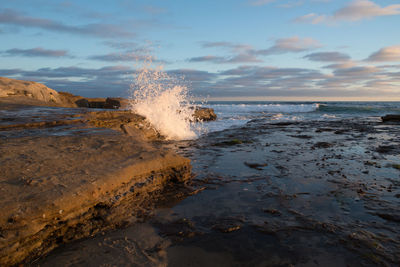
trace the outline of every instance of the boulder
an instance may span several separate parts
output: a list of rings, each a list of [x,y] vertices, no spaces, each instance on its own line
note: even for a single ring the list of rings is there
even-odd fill
[[[105,100],[105,104],[104,108],[111,109],[118,109],[122,106],[121,105],[120,99],[122,98],[109,98],[109,97]]]
[[[196,121],[212,121],[217,119],[217,116],[212,108],[198,107],[196,107],[193,116]]]
[[[104,108],[105,104],[105,98],[86,98],[88,102],[89,106],[89,108],[97,108],[101,109]]]

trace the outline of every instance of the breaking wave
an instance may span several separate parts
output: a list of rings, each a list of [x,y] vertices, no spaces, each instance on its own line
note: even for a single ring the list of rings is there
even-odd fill
[[[189,96],[188,91],[188,87],[184,84],[183,79],[168,75],[161,67],[151,68],[151,63],[148,62],[140,69],[135,73],[133,82],[131,85],[131,105],[133,111],[143,116],[163,135],[169,140],[182,140],[195,139],[197,135],[194,129],[193,116],[194,111],[193,106],[193,102]]]

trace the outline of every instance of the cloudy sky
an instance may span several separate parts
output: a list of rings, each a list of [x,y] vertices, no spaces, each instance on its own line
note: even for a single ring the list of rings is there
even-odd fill
[[[90,97],[99,96],[126,96],[135,72],[145,58],[152,57],[155,65],[163,65],[164,70],[172,75],[183,76],[190,86],[193,95],[210,99],[287,100],[400,100],[400,1],[384,0],[207,0],[198,1],[178,0],[102,0],[92,1],[22,0],[0,0],[0,76],[41,82],[54,89]]]

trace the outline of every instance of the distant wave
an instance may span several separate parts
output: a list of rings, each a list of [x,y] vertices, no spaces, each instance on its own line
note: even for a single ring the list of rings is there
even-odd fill
[[[319,107],[318,102],[313,104],[212,104],[208,106],[213,107],[216,111],[234,113],[240,113],[244,112],[249,113],[299,113],[312,112],[316,111]]]
[[[348,104],[342,103],[344,104],[320,104],[318,110],[320,112],[326,113],[341,114],[357,114],[361,113],[372,114],[380,114],[388,112],[399,113],[400,113],[400,107],[392,106],[378,105],[362,103],[364,104]]]

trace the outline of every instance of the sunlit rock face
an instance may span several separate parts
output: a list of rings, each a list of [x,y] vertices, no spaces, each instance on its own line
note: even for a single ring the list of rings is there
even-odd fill
[[[55,103],[61,103],[62,101],[57,91],[53,90],[42,84],[30,81],[16,80],[3,77],[0,77],[0,97],[9,97],[22,96],[33,99],[46,102]]]

